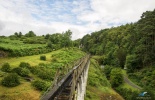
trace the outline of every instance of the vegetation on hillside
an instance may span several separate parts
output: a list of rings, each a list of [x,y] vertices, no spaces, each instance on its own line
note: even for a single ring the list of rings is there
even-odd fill
[[[71,37],[72,33],[69,29],[68,31],[62,33],[48,34],[41,36],[36,36],[36,34],[32,31],[30,31],[24,35],[20,32],[19,33],[15,32],[14,35],[10,35],[9,37],[4,36],[0,36],[0,57],[4,57],[8,56],[15,57],[27,56],[41,54],[53,51],[53,50],[57,50],[62,48],[71,47],[78,47],[78,43],[71,40]]]
[[[76,61],[85,55],[85,53],[81,51],[77,48],[73,48],[67,49],[69,48],[65,48],[46,54],[44,54],[43,59],[45,55],[47,57],[47,61],[45,61],[39,58],[43,55],[32,56],[28,56],[30,57],[28,58],[32,60],[32,62],[37,62],[34,60],[39,60],[43,63],[37,63],[34,67],[31,63],[27,62],[23,62],[23,58],[26,58],[24,57],[18,57],[16,62],[20,62],[15,64],[13,67],[12,64],[15,61],[11,59],[16,59],[14,58],[5,58],[5,62],[9,61],[7,62],[9,63],[0,62],[0,64],[3,66],[0,66],[0,90],[0,99],[3,100],[15,98],[16,100],[23,99],[27,98],[33,100],[33,96],[30,94],[26,94],[29,92],[35,92],[35,94],[37,94],[37,99],[39,99],[39,95],[45,91],[46,91],[49,86],[52,85],[56,71],[61,68],[61,70],[63,73],[64,74],[73,66]],[[19,87],[27,85],[28,90],[24,92]],[[19,92],[16,94],[14,94],[14,88]],[[27,95],[31,96],[31,98],[25,97],[25,95]],[[34,57],[39,57],[36,59],[34,59]],[[22,94],[25,98],[23,98],[21,96]],[[8,87],[14,87],[12,88],[6,88]],[[36,92],[37,91],[41,91],[40,92]],[[5,68],[3,67],[6,66]]]
[[[127,68],[127,72],[130,73],[136,72],[140,70],[141,69],[148,67],[152,70],[154,69],[155,65],[155,23],[154,25],[155,19],[155,10],[151,11],[147,11],[142,14],[141,19],[137,22],[119,26],[120,27],[114,27],[102,30],[97,32],[93,32],[93,33],[89,35],[90,34],[85,35],[81,40],[81,44],[83,45],[83,50],[89,52],[93,55],[99,55],[101,56],[100,63],[104,65],[110,65],[116,67]],[[155,88],[153,84],[153,80],[152,79],[153,75],[151,74],[145,74],[146,79],[141,79],[141,83],[152,83],[149,87],[151,88],[149,89]],[[137,76],[137,80],[139,80],[138,78]]]
[[[98,61],[93,58],[95,57],[91,58],[90,63],[90,65],[88,75],[86,95],[85,100],[101,100],[114,99],[123,100],[123,98],[119,95],[111,88],[111,84],[110,83],[107,79],[104,73],[103,74],[103,70],[98,63]]]

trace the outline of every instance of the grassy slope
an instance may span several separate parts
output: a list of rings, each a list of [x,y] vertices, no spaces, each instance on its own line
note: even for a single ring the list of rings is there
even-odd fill
[[[51,55],[51,54],[55,54],[54,53],[59,51],[56,51],[49,53],[43,55],[46,55],[47,60],[45,61],[41,61],[40,59],[40,55],[36,55],[30,56],[21,57],[7,58],[0,58],[0,65],[1,65],[6,62],[11,63],[9,64],[13,67],[17,67],[20,63],[21,62],[27,62],[33,66],[38,65],[40,63],[50,63]]]
[[[47,60],[45,61],[41,61],[40,59],[40,55],[28,56],[24,57],[12,58],[1,58],[0,61],[0,68],[2,64],[6,62],[10,63],[11,67],[11,68],[18,67],[21,61],[22,62],[27,62],[31,64],[31,66],[38,65],[40,63],[50,64],[49,65],[49,66],[54,65],[61,63],[61,64],[66,63],[72,62],[73,61],[85,55],[85,53],[81,51],[76,48],[74,49],[63,49],[51,52],[52,53],[43,54],[46,55]],[[41,92],[36,90],[32,87],[30,82],[28,82],[21,78],[21,84],[18,86],[12,88],[8,88],[1,85],[0,86],[0,99],[3,100],[38,100],[40,96]],[[8,73],[4,73],[0,71],[0,74],[3,74],[4,76]],[[53,58],[57,59],[56,61],[52,61]],[[4,77],[0,77],[0,81],[2,78]],[[62,60],[65,59],[65,62]]]
[[[87,87],[85,100],[108,100],[112,99],[111,100],[115,99],[119,100],[123,100],[124,99],[111,88],[110,84],[103,73],[99,65],[96,60],[95,61],[92,57],[91,62],[88,75],[88,82]]]

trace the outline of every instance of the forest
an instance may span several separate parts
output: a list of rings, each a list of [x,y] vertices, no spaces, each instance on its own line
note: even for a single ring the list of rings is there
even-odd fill
[[[155,87],[155,10],[152,11],[147,11],[142,14],[140,20],[137,21],[137,22],[110,28],[99,30],[101,31],[94,32],[90,34],[85,35],[81,40],[80,44],[81,43],[85,52],[89,52],[93,55],[97,55],[99,56],[98,60],[101,65],[104,65],[108,66],[104,68],[105,73],[107,77],[112,82],[111,84],[115,90],[122,94],[125,99],[128,100],[133,100],[128,94],[128,93],[133,94],[133,95],[137,93],[130,91],[132,90],[122,88],[118,86],[123,83],[121,81],[117,83],[117,79],[113,84],[113,80],[117,78],[115,77],[114,77],[112,73],[118,73],[119,75],[119,70],[114,72],[113,72],[115,68],[117,68],[126,69],[128,76],[133,82],[142,87],[143,87],[144,91],[148,90],[153,92]],[[126,91],[126,95],[125,93],[124,91]]]

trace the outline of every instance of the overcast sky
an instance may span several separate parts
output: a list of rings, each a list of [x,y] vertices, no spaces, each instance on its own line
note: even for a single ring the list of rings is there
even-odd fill
[[[139,20],[142,13],[148,10],[151,11],[155,8],[155,0],[0,0],[0,35],[4,35],[8,36],[9,35],[14,34],[14,32],[20,32],[20,31],[24,34],[31,30],[35,32],[35,34],[40,35],[46,34],[48,33],[52,34],[57,32],[60,33],[64,32],[69,29],[73,32],[72,39],[75,39],[80,38],[86,34],[102,29],[120,25],[128,23],[135,22]]]

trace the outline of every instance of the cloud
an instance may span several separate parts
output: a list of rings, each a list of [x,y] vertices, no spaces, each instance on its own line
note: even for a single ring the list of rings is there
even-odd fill
[[[51,34],[64,32],[69,29],[73,32],[72,38],[75,39],[80,38],[86,34],[105,28],[116,26],[132,22],[138,21],[139,20],[142,13],[148,10],[153,10],[155,7],[155,0],[101,0],[36,0],[1,0],[0,3],[0,35],[7,35],[7,36],[12,34],[15,32],[20,32],[20,31],[24,34],[31,30],[35,32],[37,35],[41,35],[49,33]]]
[[[0,31],[2,31],[5,27],[4,23],[1,21],[0,22]]]

